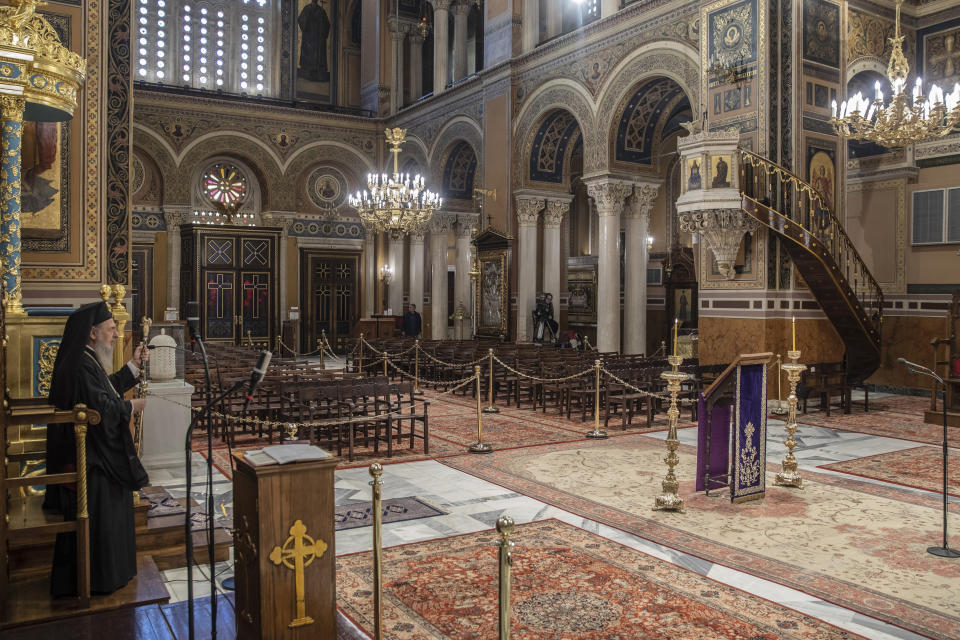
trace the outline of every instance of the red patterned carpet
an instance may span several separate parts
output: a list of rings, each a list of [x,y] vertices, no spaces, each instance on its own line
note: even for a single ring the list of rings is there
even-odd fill
[[[557,520],[548,520],[517,526],[512,537],[516,544],[513,551],[511,637],[516,639],[589,640],[668,638],[672,640],[730,639],[772,640],[776,638],[814,640],[860,638],[783,606],[746,593]],[[383,638],[394,640],[449,638],[493,639],[497,637],[497,533],[483,532],[393,547],[384,551]],[[337,557],[338,607],[367,632],[372,632],[372,576],[369,552]]]
[[[923,423],[923,413],[929,406],[929,397],[893,395],[875,399],[871,398],[869,412],[863,412],[861,403],[855,403],[850,414],[844,414],[838,409],[828,417],[817,408],[818,401],[810,400],[808,414],[798,414],[798,423],[856,432],[885,437],[897,438],[931,444],[939,444],[942,440],[942,426]],[[960,440],[960,430],[953,430],[957,432],[952,436]],[[772,417],[782,419],[782,415]]]
[[[842,462],[821,465],[822,468],[936,492],[943,492],[942,448],[924,446],[849,460]],[[951,448],[948,461],[949,468],[948,494],[960,497],[960,450]]]
[[[960,637],[960,564],[946,562],[925,552],[927,546],[940,541],[940,498],[801,469],[806,480],[802,492],[773,486],[774,465],[768,465],[766,499],[733,505],[726,496],[707,497],[694,492],[695,449],[681,445],[677,473],[687,509],[683,515],[650,510],[665,472],[663,443],[646,437],[630,435],[597,442],[580,442],[502,451],[492,456],[462,456],[440,460],[444,464],[557,507],[670,547],[801,591],[929,637],[952,639]],[[951,539],[951,546],[960,546],[959,534]]]

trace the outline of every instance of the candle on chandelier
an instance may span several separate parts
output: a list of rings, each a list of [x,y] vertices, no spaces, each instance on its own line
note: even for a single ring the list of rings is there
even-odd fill
[[[796,352],[796,324],[795,317],[792,317],[792,350]]]

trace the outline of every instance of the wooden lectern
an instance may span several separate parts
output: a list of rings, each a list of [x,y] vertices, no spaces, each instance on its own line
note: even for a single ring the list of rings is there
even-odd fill
[[[766,369],[773,353],[741,354],[710,386],[701,393],[698,402],[698,436],[696,490],[701,492],[729,486],[731,503],[763,498],[765,493],[767,393]]]
[[[336,638],[336,587],[333,470],[340,459],[332,457],[323,460],[279,465],[251,466],[238,451],[234,456],[237,468],[234,477],[234,536],[237,638],[253,640]]]

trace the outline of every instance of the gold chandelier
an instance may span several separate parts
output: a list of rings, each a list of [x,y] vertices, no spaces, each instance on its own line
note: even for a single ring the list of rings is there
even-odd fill
[[[830,122],[839,136],[873,142],[886,148],[901,147],[930,138],[945,136],[960,125],[960,83],[955,85],[952,93],[945,95],[937,85],[933,84],[927,97],[922,96],[922,78],[917,78],[911,94],[905,92],[909,67],[902,50],[903,37],[900,32],[900,8],[903,0],[897,0],[896,9],[895,36],[889,39],[892,49],[887,74],[893,93],[890,103],[886,105],[879,81],[872,101],[865,97],[859,92],[842,103],[839,108],[834,100],[832,104],[832,117]]]
[[[425,189],[424,181],[420,174],[412,178],[407,174],[402,176],[399,171],[399,155],[406,136],[406,130],[398,128],[387,128],[385,132],[386,140],[391,146],[390,152],[393,156],[393,174],[389,177],[385,174],[368,174],[366,190],[349,197],[349,204],[357,210],[362,223],[367,229],[379,232],[389,232],[393,238],[423,230],[435,211],[442,205],[442,200],[437,194]]]

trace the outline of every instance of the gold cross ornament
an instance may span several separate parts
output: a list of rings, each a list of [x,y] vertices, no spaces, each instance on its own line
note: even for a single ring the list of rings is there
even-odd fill
[[[307,535],[305,525],[298,518],[289,530],[290,535],[283,545],[274,547],[269,557],[272,562],[278,566],[282,563],[286,567],[295,571],[296,591],[296,603],[297,617],[287,625],[289,629],[308,625],[315,621],[305,613],[305,592],[304,569],[312,563],[314,559],[322,557],[328,547],[327,543],[319,539],[315,540]]]

